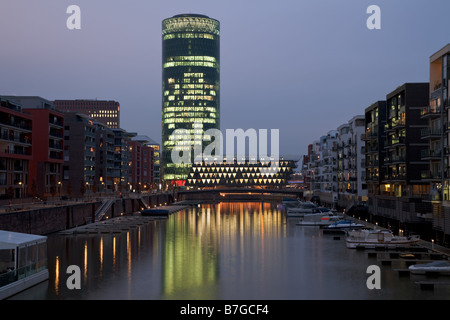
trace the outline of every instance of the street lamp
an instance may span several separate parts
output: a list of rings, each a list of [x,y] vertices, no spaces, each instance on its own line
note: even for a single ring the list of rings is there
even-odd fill
[[[18,182],[20,189],[20,198],[23,198],[23,184],[20,180],[20,182]]]
[[[58,181],[59,195],[61,201],[61,196],[62,182],[60,181]]]

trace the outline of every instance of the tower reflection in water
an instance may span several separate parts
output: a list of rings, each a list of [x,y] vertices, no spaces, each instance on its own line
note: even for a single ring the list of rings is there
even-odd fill
[[[255,275],[264,276],[265,256],[279,250],[280,246],[275,245],[275,239],[283,239],[287,233],[283,212],[278,211],[275,205],[268,203],[254,202],[231,202],[229,203],[207,204],[197,207],[192,207],[174,214],[167,219],[149,222],[128,231],[117,234],[99,234],[68,236],[54,236],[49,239],[49,260],[50,282],[46,298],[67,299],[114,299],[118,298],[131,299],[220,299],[221,282],[238,281],[230,279],[246,276],[242,273],[250,267]],[[66,282],[69,276],[66,272],[68,265],[77,264],[81,270],[82,290],[67,290]]]
[[[187,210],[174,216],[168,220],[164,242],[164,250],[162,256],[162,270],[163,276],[162,289],[164,297],[177,298],[187,298],[187,292],[190,299],[219,299],[221,294],[218,290],[222,287],[221,281],[230,282],[232,277],[240,278],[244,269],[256,266],[252,271],[257,272],[265,271],[259,267],[266,265],[263,263],[265,251],[270,248],[273,238],[284,237],[286,232],[286,226],[283,220],[283,215],[272,205],[268,203],[255,203],[231,202],[204,206]],[[226,269],[220,270],[222,265],[227,265]],[[248,264],[250,258],[252,263]]]

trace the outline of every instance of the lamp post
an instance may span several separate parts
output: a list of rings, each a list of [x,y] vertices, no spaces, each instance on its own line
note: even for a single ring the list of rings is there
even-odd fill
[[[20,182],[18,182],[20,189],[20,197],[22,200],[23,203],[23,184],[20,180]]]
[[[60,181],[58,181],[58,185],[59,193],[60,200],[61,200],[61,196],[62,182]]]

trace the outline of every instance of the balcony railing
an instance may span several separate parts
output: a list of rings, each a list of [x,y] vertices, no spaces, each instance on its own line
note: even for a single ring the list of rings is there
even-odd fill
[[[441,107],[437,107],[425,106],[421,111],[421,117],[435,116],[439,116],[441,113]]]
[[[16,142],[20,143],[27,144],[31,145],[32,142],[30,141],[32,140],[27,137],[21,137],[13,136],[5,133],[0,136],[0,139],[9,141]]]
[[[426,149],[421,151],[421,158],[423,159],[436,158],[440,158],[442,154],[441,151],[442,150],[434,150]]]
[[[385,164],[394,163],[401,163],[406,162],[406,156],[402,155],[391,155],[393,156],[388,156],[384,158],[384,162]]]
[[[442,176],[441,172],[427,171],[422,171],[421,174],[421,179],[434,180],[438,180],[442,178]]]
[[[439,128],[425,128],[421,129],[421,138],[431,138],[440,137],[441,135],[441,129]]]

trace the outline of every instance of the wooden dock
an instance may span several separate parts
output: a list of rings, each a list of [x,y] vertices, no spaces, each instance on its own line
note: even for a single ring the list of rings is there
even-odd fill
[[[189,207],[186,205],[167,205],[169,206],[164,206],[146,209],[140,212],[141,216],[154,217],[158,216],[159,217],[168,217],[169,215],[185,209]]]
[[[92,234],[99,234],[106,233],[106,234],[126,232],[144,225],[149,223],[155,220],[155,219],[151,217],[136,216],[132,216],[124,216],[113,218],[107,220],[99,221],[80,226],[70,229],[58,232],[58,234],[63,235]]]
[[[419,285],[422,290],[434,290],[435,286],[449,286],[450,284],[450,282],[446,281],[416,281],[415,284]]]

